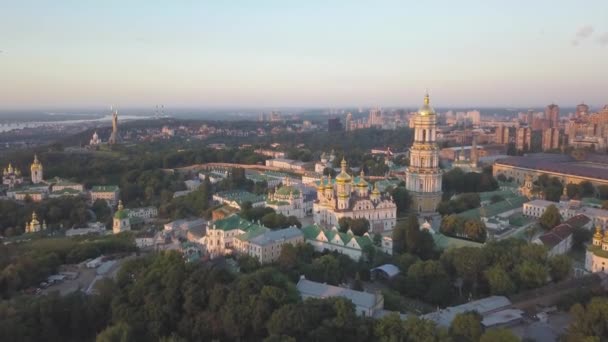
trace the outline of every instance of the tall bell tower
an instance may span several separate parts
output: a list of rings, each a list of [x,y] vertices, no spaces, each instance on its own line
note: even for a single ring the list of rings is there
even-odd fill
[[[430,105],[430,99],[428,93],[425,96],[423,105],[419,110],[414,119],[414,142],[410,150],[410,164],[406,172],[406,187],[412,196],[412,204],[415,211],[419,213],[435,213],[442,196],[442,172],[439,166],[439,148],[436,142],[436,131],[437,119],[435,111]]]

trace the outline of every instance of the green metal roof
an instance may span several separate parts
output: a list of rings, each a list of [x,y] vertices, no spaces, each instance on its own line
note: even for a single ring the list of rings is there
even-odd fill
[[[435,243],[436,249],[444,250],[453,248],[468,247],[482,247],[483,245],[482,243],[451,237],[444,235],[440,233],[435,233],[437,234],[432,234],[433,239]]]
[[[347,233],[337,232],[333,230],[320,228],[318,225],[310,225],[302,228],[301,230],[305,238],[311,240],[315,240],[318,235],[322,230],[330,243],[337,235],[345,246],[347,244],[354,238],[358,245],[362,248],[368,245],[372,245],[371,239],[365,236],[361,236],[351,235]]]
[[[507,211],[518,208],[523,206],[523,204],[529,201],[527,198],[520,196],[514,196],[516,197],[507,198],[503,201],[485,206],[486,207],[471,209],[463,212],[456,215],[466,218],[478,218],[481,216],[488,218]]]
[[[119,210],[115,212],[114,217],[118,219],[124,219],[128,217],[128,215],[127,210]]]
[[[245,202],[249,202],[254,203],[262,202],[265,200],[265,196],[261,196],[245,191],[226,191],[218,193],[216,195],[228,200],[237,202],[239,205]]]
[[[261,228],[268,229],[262,226],[243,219],[235,213],[225,218],[217,220],[213,223],[213,228],[225,231],[227,231],[239,229],[244,231],[248,231],[257,229]]]
[[[506,190],[495,190],[497,191],[480,192],[478,193],[480,197],[480,201],[482,202],[491,200],[492,197],[497,195],[505,199],[514,197],[518,197],[520,196],[516,193],[512,191]]]
[[[247,241],[255,237],[263,234],[269,231],[270,231],[270,229],[262,226],[256,225],[251,225],[248,229],[248,231],[240,235],[236,238],[243,241]]]
[[[298,189],[293,186],[283,186],[276,190],[275,195],[286,196],[290,196],[293,192],[293,195],[297,197],[300,193],[299,189]]]
[[[588,250],[594,254],[599,257],[606,258],[608,258],[608,251],[604,251],[601,246],[589,245],[588,248]]]

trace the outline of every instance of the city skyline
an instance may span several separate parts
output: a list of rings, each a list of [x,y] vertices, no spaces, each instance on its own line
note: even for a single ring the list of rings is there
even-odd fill
[[[180,3],[163,6],[134,1],[125,4],[117,1],[105,2],[103,8],[83,3],[55,2],[53,8],[45,8],[31,0],[5,6],[0,16],[0,101],[4,109],[107,107],[111,103],[121,108],[151,107],[158,103],[175,108],[343,107],[348,106],[416,107],[428,87],[436,108],[537,107],[552,103],[569,108],[583,101],[596,108],[607,104],[601,90],[608,88],[608,69],[601,64],[608,55],[608,26],[602,16],[608,9],[608,4],[593,0],[583,7],[574,2],[557,6],[548,1],[489,4],[473,1],[455,4],[443,1],[427,4],[384,1],[376,6],[350,2],[334,2],[329,5],[318,2],[294,5],[271,1],[251,3],[209,4]]]

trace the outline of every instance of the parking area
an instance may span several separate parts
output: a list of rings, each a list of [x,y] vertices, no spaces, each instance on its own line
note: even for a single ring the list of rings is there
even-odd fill
[[[136,257],[135,254],[117,259],[111,259],[101,262],[94,267],[87,267],[86,262],[79,265],[66,265],[62,267],[64,270],[55,275],[50,276],[46,282],[41,283],[39,288],[35,290],[35,294],[48,294],[52,292],[58,292],[62,295],[81,290],[89,294],[93,292],[95,283],[100,280],[107,277],[114,278],[123,263]]]

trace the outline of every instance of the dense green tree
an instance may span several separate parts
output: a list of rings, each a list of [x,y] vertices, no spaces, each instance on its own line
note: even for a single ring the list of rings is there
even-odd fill
[[[491,294],[496,295],[508,295],[514,292],[516,288],[509,274],[503,268],[498,265],[495,265],[485,271],[484,275],[490,287]]]
[[[581,250],[585,248],[585,243],[591,240],[593,234],[592,230],[580,227],[575,227],[573,230],[572,241],[573,239],[573,248]]]
[[[391,195],[397,207],[397,217],[403,217],[407,214],[410,209],[411,205],[411,197],[409,193],[404,186],[400,186],[395,188],[391,191]]]
[[[502,328],[496,328],[485,331],[481,337],[479,341],[482,342],[518,342],[521,340],[517,336],[513,334],[510,330]]]
[[[549,230],[561,223],[562,219],[558,208],[554,205],[549,205],[541,216],[539,222],[542,228],[546,230]]]
[[[553,281],[560,281],[568,277],[572,269],[572,260],[566,255],[557,255],[552,257],[548,260],[549,262],[549,272]]]
[[[482,318],[480,314],[474,311],[456,314],[450,325],[449,332],[455,342],[478,342],[481,336],[483,331],[481,323]]]
[[[477,293],[477,288],[479,280],[485,266],[485,261],[482,256],[483,251],[476,247],[463,247],[449,250],[442,255],[441,259],[444,264],[448,265],[449,269],[454,270],[456,276],[462,278],[474,294],[475,296]]]
[[[407,273],[406,282],[406,290],[408,295],[421,298],[433,304],[440,304],[445,303],[449,300],[451,293],[451,287],[448,275],[440,262],[433,260],[419,261],[410,266]]]
[[[587,181],[584,181],[579,184],[578,184],[580,191],[581,198],[582,197],[593,197],[595,194],[595,188],[591,182]]]
[[[355,218],[355,219],[348,217],[344,217],[339,219],[338,223],[340,227],[339,229],[342,233],[351,230],[353,234],[358,236],[362,236],[369,231],[370,227],[369,221],[365,218]]]
[[[585,306],[579,303],[575,304],[570,310],[572,320],[563,337],[565,341],[569,342],[582,341],[602,341],[608,337],[608,299],[604,297],[595,297]]]
[[[105,329],[96,336],[96,342],[128,342],[133,340],[131,329],[127,324],[120,322],[115,325],[110,326]]]
[[[525,260],[520,264],[515,267],[515,272],[519,286],[523,289],[529,289],[539,287],[545,284],[548,276],[547,267],[539,263],[534,261]]]
[[[597,188],[598,195],[601,200],[608,200],[608,185],[599,185]]]

